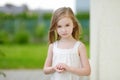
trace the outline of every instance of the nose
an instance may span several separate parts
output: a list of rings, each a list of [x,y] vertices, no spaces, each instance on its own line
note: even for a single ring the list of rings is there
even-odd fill
[[[66,29],[64,28],[62,28],[62,32],[66,32]]]

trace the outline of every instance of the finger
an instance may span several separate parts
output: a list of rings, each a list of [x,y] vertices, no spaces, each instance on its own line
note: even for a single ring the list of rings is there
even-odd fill
[[[57,72],[61,73],[65,71],[63,70],[59,70],[58,68]]]

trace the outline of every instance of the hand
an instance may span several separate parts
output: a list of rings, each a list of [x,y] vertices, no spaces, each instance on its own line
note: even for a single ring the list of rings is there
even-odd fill
[[[59,64],[58,64],[54,67],[55,71],[56,71],[60,73],[64,72],[66,70]]]
[[[69,71],[69,66],[63,63],[60,63],[55,66],[55,70],[60,73],[66,71],[64,70]]]

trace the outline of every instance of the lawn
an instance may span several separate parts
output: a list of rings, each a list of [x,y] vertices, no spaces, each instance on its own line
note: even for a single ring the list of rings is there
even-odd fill
[[[23,68],[28,69],[34,69],[43,68],[44,62],[47,54],[47,50],[48,46],[47,44],[29,44],[25,45],[0,45],[0,54],[3,53],[6,55],[0,55],[0,69],[25,69]],[[89,47],[87,44],[87,50],[88,52],[89,53]],[[88,54],[88,56],[90,55]]]
[[[32,68],[32,69],[35,68],[42,68],[44,63],[47,52],[47,44],[37,45],[38,44],[34,45],[36,44],[32,45],[28,44],[29,45],[0,45],[0,52],[4,53],[6,55],[4,56],[5,55],[2,56],[1,54],[0,59],[0,68],[5,69],[10,69],[15,68],[13,69],[17,68],[15,69],[20,68],[29,68],[27,69]]]

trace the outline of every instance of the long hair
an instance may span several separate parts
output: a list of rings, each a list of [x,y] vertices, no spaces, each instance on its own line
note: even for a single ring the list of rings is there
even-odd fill
[[[60,19],[64,17],[68,17],[72,20],[74,28],[73,29],[72,35],[76,40],[80,40],[79,39],[81,32],[81,26],[77,20],[71,8],[69,7],[62,7],[58,9],[53,13],[51,20],[50,28],[49,33],[49,44],[54,42],[55,41],[60,39],[60,36],[57,34],[56,29],[57,24]]]

